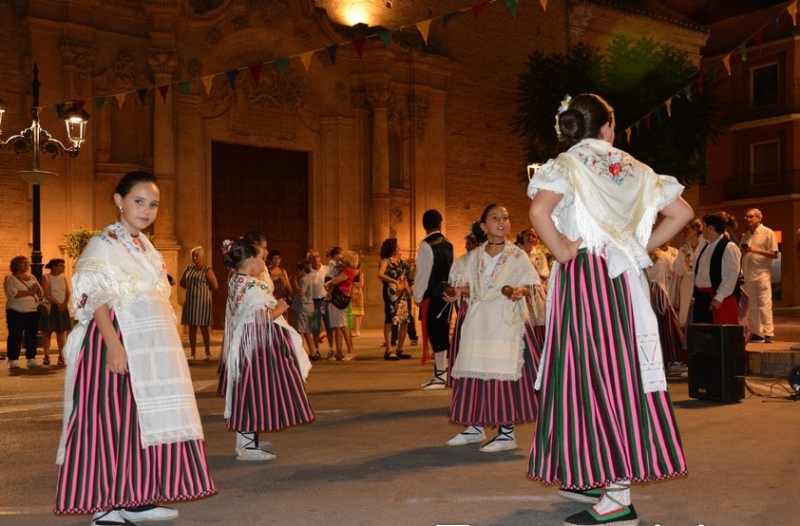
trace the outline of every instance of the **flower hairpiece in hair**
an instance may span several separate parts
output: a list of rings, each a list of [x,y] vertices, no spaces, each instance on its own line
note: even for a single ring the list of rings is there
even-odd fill
[[[235,242],[229,239],[225,239],[222,244],[221,249],[221,251],[223,255],[228,254],[231,248],[234,243]]]
[[[560,130],[559,121],[559,115],[569,109],[569,105],[571,101],[571,97],[567,94],[561,102],[555,117],[555,130],[557,134],[559,141],[563,141],[566,140],[562,134]]]

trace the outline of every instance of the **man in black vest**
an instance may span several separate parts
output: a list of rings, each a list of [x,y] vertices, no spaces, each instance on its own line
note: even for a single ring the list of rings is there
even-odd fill
[[[427,339],[434,352],[434,378],[421,386],[424,390],[444,389],[446,385],[447,355],[449,348],[449,332],[452,309],[451,305],[443,299],[444,286],[449,277],[449,273],[453,260],[453,246],[441,232],[442,216],[436,209],[430,209],[423,214],[422,222],[427,235],[419,246],[416,264],[416,273],[414,281],[414,293],[415,301],[420,308],[420,316],[424,346]]]
[[[725,236],[725,219],[718,213],[704,216],[702,220],[704,225],[703,236],[708,242],[702,249],[695,264],[694,323],[727,324],[738,324],[738,305],[741,252],[737,244]]]

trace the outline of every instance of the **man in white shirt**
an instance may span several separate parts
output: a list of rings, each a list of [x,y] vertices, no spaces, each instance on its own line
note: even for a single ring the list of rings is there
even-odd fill
[[[325,278],[329,271],[329,267],[321,264],[321,256],[317,250],[312,249],[307,254],[307,258],[311,266],[311,270],[309,274],[312,281],[311,291],[314,304],[314,313],[310,319],[309,328],[313,336],[315,348],[312,354],[314,359],[318,359],[319,353],[320,337],[322,321],[322,308],[326,292],[324,288]]]
[[[703,216],[703,237],[709,242],[703,248],[697,258],[695,279],[694,304],[694,323],[727,324],[738,324],[738,280],[740,269],[741,252],[738,246],[725,235],[725,220],[720,213]]]
[[[430,209],[423,214],[422,221],[426,236],[419,245],[413,292],[416,304],[420,306],[420,317],[424,347],[429,340],[434,356],[434,378],[422,385],[422,389],[427,390],[445,389],[446,384],[447,362],[447,352],[449,348],[449,329],[452,310],[451,305],[443,299],[444,286],[448,279],[450,268],[453,262],[453,246],[441,232],[442,216],[436,209]]]
[[[744,286],[749,298],[749,314],[752,333],[751,341],[762,341],[772,344],[774,335],[772,304],[771,269],[773,260],[779,256],[775,232],[762,224],[762,212],[754,208],[747,211],[745,217],[748,228],[741,241],[742,263],[742,271],[744,279]]]

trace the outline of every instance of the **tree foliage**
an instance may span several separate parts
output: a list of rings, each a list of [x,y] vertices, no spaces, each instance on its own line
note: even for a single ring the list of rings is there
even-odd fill
[[[616,146],[631,153],[636,158],[648,164],[658,173],[674,175],[685,184],[695,184],[706,177],[706,142],[723,129],[718,100],[713,93],[715,83],[705,76],[702,92],[696,84],[699,72],[684,52],[649,38],[633,41],[624,37],[614,37],[603,56],[597,48],[586,45],[575,46],[568,55],[558,54],[547,55],[538,51],[528,56],[527,70],[520,76],[518,84],[517,115],[513,125],[525,142],[529,162],[543,162],[564,150],[565,144],[559,142],[554,129],[556,111],[565,94],[595,93],[601,95],[614,107],[616,124]],[[671,115],[667,114],[665,103],[671,99]],[[631,128],[630,143],[625,135],[627,128]],[[690,86],[688,97],[685,89]],[[649,114],[649,130],[646,122]]]

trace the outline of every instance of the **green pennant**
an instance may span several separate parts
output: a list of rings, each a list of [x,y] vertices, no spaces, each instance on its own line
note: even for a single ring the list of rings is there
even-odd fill
[[[280,78],[281,77],[285,76],[284,75],[285,70],[288,64],[288,60],[287,56],[282,58],[276,59],[274,63],[279,73]]]
[[[687,99],[690,103],[692,100],[692,94],[691,85],[689,85],[684,88],[684,92]]]
[[[392,37],[393,32],[392,30],[388,30],[382,32],[378,35],[380,39],[384,44],[386,49],[389,49]]]
[[[104,105],[106,101],[105,97],[96,97],[94,100],[95,105],[98,111],[101,112]]]
[[[747,60],[746,41],[738,46],[737,50],[740,54],[741,56],[742,62],[747,62]]]
[[[189,94],[190,86],[190,82],[189,80],[185,80],[178,83],[179,87],[180,90],[183,95],[187,95]]]
[[[515,18],[516,10],[517,10],[518,0],[505,0],[505,2],[513,17]]]

